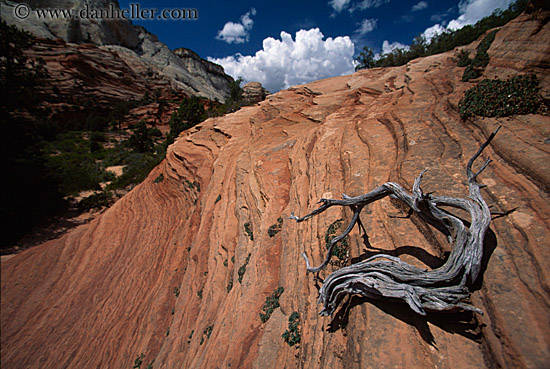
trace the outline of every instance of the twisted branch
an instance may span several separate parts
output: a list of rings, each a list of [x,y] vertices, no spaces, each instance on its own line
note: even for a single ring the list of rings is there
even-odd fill
[[[387,196],[399,199],[406,204],[424,220],[444,233],[451,244],[452,250],[446,262],[440,267],[431,271],[418,268],[388,254],[379,254],[361,262],[340,269],[327,276],[319,292],[319,303],[323,304],[321,315],[331,315],[345,294],[357,294],[372,298],[390,298],[405,301],[417,314],[426,315],[426,311],[448,311],[460,309],[483,313],[478,309],[466,303],[470,295],[469,286],[479,277],[483,253],[483,241],[491,220],[491,215],[488,207],[481,195],[480,190],[483,186],[476,181],[478,176],[492,160],[487,160],[475,174],[472,170],[472,165],[492,140],[500,128],[499,126],[489,137],[469,161],[466,168],[469,191],[468,199],[424,194],[420,186],[425,169],[415,180],[411,194],[407,193],[399,184],[388,182],[365,194],[355,197],[351,197],[343,194],[341,199],[322,199],[318,202],[323,204],[310,213],[300,218],[293,214],[289,217],[301,223],[333,206],[349,206],[353,213],[352,219],[343,233],[332,239],[324,260],[321,265],[312,268],[306,254],[301,254],[305,258],[308,273],[316,273],[326,267],[331,260],[333,246],[350,233],[356,223],[360,222],[359,215],[364,207]],[[466,227],[462,220],[450,213],[441,209],[440,206],[448,206],[465,210],[471,215],[471,227]]]

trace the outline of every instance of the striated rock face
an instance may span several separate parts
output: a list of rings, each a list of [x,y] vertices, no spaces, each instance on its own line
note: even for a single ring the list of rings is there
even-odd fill
[[[550,43],[541,43],[540,40],[546,36],[544,32],[546,27],[544,22],[548,22],[548,19],[541,22],[535,22],[534,19],[540,19],[541,12],[547,13],[550,9],[550,3],[542,1],[532,1],[527,8],[525,16],[508,25],[497,33],[492,47],[489,52],[491,63],[485,72],[485,78],[491,78],[495,77],[506,78],[512,77],[520,73],[536,73],[542,81],[542,91],[543,95],[546,99],[550,99],[550,76],[547,72],[550,67],[550,61],[547,56],[550,55]]]
[[[268,93],[259,82],[249,82],[243,86],[243,98],[248,104],[252,104],[257,103],[264,100]]]
[[[383,368],[388,367],[411,368],[544,368],[550,360],[549,259],[550,117],[534,115],[461,122],[456,104],[472,83],[461,83],[463,68],[457,68],[452,52],[412,61],[404,67],[368,70],[284,90],[253,107],[247,107],[225,117],[210,119],[182,135],[168,150],[167,158],[147,179],[98,218],[60,238],[28,250],[1,264],[1,342],[2,368],[130,368],[142,352],[144,367],[154,360],[154,368]],[[488,259],[482,282],[473,295],[473,304],[485,312],[483,316],[464,314],[433,314],[423,319],[404,305],[347,298],[333,318],[318,316],[316,280],[307,274],[300,254],[305,251],[317,265],[324,255],[326,227],[339,218],[349,220],[350,214],[334,208],[302,224],[283,219],[282,230],[271,238],[267,231],[281,217],[309,212],[320,198],[362,194],[389,180],[410,189],[417,174],[428,166],[422,189],[461,198],[467,193],[464,171],[468,160],[497,124],[503,127],[482,156],[494,160],[479,178],[487,186],[482,193],[495,216],[485,246]],[[354,229],[349,240],[351,258],[355,261],[382,251],[429,269],[439,266],[450,248],[444,237],[413,215],[409,220],[400,206],[389,198],[375,203],[361,214],[369,239]],[[281,338],[292,312],[300,312],[300,346],[289,347]],[[550,38],[547,12],[523,16],[499,32],[523,22],[538,24],[541,44]],[[280,286],[285,287],[277,308],[265,324],[258,318],[266,298]],[[503,53],[496,42],[489,55]]]
[[[233,78],[225,74],[223,67],[219,65],[203,59],[199,57],[196,53],[191,50],[184,48],[178,48],[172,52],[179,57],[186,70],[193,76],[192,80],[201,81],[202,84],[209,85],[215,89],[211,92],[224,91],[229,91],[229,86],[233,79]],[[200,85],[196,87],[200,89]]]
[[[82,17],[71,19],[63,17],[57,17],[39,18],[35,13],[31,12],[28,17],[22,20],[15,17],[13,5],[2,4],[2,17],[10,24],[15,24],[38,37],[49,39],[59,38],[71,43],[92,43],[96,45],[119,45],[129,48],[137,48],[140,44],[139,33],[129,20],[121,18],[115,20],[92,17],[88,18]],[[108,0],[96,0],[92,1],[86,0],[15,0],[11,4],[24,4],[33,9],[39,8],[64,9],[72,11],[98,9],[119,9],[118,1]]]
[[[57,100],[77,103],[90,99],[101,103],[108,104],[116,100],[136,100],[142,97],[147,91],[151,91],[155,88],[165,89],[170,86],[170,81],[157,75],[150,78],[146,73],[146,67],[141,63],[128,63],[115,52],[92,44],[69,44],[60,39],[56,40],[41,39],[27,52],[32,59],[41,58],[45,61],[45,67],[48,73],[48,80],[46,86],[49,94],[57,94]]]
[[[55,18],[39,19],[34,12],[27,19],[21,20],[15,16],[13,4],[1,3],[2,16],[7,22],[30,32],[43,39],[51,40],[60,39],[65,41],[67,50],[61,51],[61,54],[71,53],[82,44],[92,44],[102,51],[116,54],[117,64],[124,63],[137,72],[142,72],[144,78],[149,79],[153,78],[163,80],[162,85],[189,95],[195,95],[224,102],[229,93],[229,85],[233,78],[225,74],[222,67],[202,59],[195,54],[196,58],[187,58],[176,55],[154,35],[142,27],[133,25],[128,19],[79,19]],[[76,10],[87,9],[119,9],[118,1],[108,0],[97,0],[88,5],[89,1],[79,0],[50,0],[48,1],[19,1],[33,8],[42,8]],[[156,86],[154,80],[146,86],[147,91]],[[139,94],[143,95],[143,88],[138,88],[132,95]],[[49,59],[53,59],[54,53],[48,53]],[[40,41],[39,43],[51,44],[51,41]],[[143,84],[143,80],[133,84]],[[117,73],[126,73],[123,69]],[[101,58],[96,63],[103,63]]]

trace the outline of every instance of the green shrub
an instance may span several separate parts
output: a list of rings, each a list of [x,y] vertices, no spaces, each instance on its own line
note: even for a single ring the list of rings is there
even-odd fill
[[[80,200],[77,206],[79,211],[84,212],[89,211],[93,209],[100,209],[104,207],[108,207],[113,200],[113,193],[109,191],[101,191],[103,192],[96,193]]]
[[[203,334],[205,334],[207,337],[209,339],[213,330],[213,325],[210,325],[208,326],[204,329]]]
[[[164,153],[132,153],[127,155],[125,161],[126,165],[121,176],[117,178],[109,185],[109,189],[123,188],[127,186],[141,183],[149,174],[155,166],[156,167],[164,158]]]
[[[106,155],[106,151],[101,144],[101,137],[90,133],[90,139],[85,139],[86,134],[83,132],[68,132],[66,133],[58,134],[53,141],[43,143],[43,150],[46,162],[48,167],[59,183],[59,191],[66,196],[75,195],[84,190],[101,190],[100,183],[113,180],[115,176],[113,173],[105,171],[99,161],[103,159]],[[96,142],[94,150],[92,143]]]
[[[532,114],[539,113],[546,114],[548,109],[543,100],[540,94],[540,90],[536,75],[533,74],[529,75],[520,75],[508,80],[504,81],[497,79],[490,80],[486,79],[481,81],[475,86],[469,89],[459,103],[460,116],[464,119],[474,115],[488,117],[501,117],[516,114]]]
[[[468,65],[463,73],[462,80],[464,82],[466,82],[470,80],[471,79],[475,79],[481,76],[481,75],[471,64],[469,65]]]
[[[271,315],[276,308],[280,307],[279,302],[280,297],[284,291],[284,287],[278,287],[271,295],[267,297],[263,307],[262,306],[263,314],[261,311],[259,314],[261,321],[264,323],[268,321]]]
[[[332,255],[338,257],[340,264],[345,264],[349,258],[349,247],[348,236],[339,241],[341,243],[334,245],[332,251]],[[325,237],[326,248],[328,249],[332,240],[336,234],[338,230],[342,229],[343,219],[338,219],[329,225],[326,232]]]
[[[489,56],[487,52],[491,45],[494,40],[496,34],[499,30],[494,30],[489,32],[480,43],[476,49],[476,54],[472,61],[467,67],[463,74],[462,79],[463,82],[480,77],[482,75],[477,71],[484,68],[488,65],[489,61]],[[474,68],[478,68],[477,70]]]
[[[245,222],[247,223],[244,223],[244,229],[250,240],[253,241],[254,239],[252,227],[250,223],[249,222]]]
[[[456,54],[457,60],[457,66],[462,67],[466,67],[470,65],[471,63],[471,59],[469,58],[470,52],[466,50],[460,50],[460,52]]]
[[[153,152],[155,145],[155,139],[162,136],[161,132],[156,128],[151,128],[147,127],[147,123],[143,120],[142,120],[134,127],[133,132],[127,141],[127,145],[136,152],[140,153]]]
[[[246,271],[246,268],[249,262],[251,254],[249,253],[246,259],[244,264],[238,269],[238,282],[241,283],[244,275]]]
[[[277,220],[277,223],[270,226],[268,230],[268,234],[270,237],[274,237],[276,234],[282,230],[282,226],[283,220],[280,216]]]
[[[139,368],[140,368],[143,362],[143,360],[145,357],[146,356],[142,353],[138,355],[134,362],[134,366],[133,367],[134,369]]]
[[[153,182],[156,184],[157,184],[163,181],[164,180],[164,176],[162,172],[159,176],[157,176]]]
[[[229,280],[228,284],[226,288],[228,293],[232,290],[233,286],[233,280],[232,275]]]
[[[173,113],[169,121],[170,129],[169,138],[173,141],[181,132],[198,124],[206,119],[205,109],[199,98],[193,95],[192,97],[183,99],[178,110]]]
[[[14,25],[9,25],[2,19],[0,25],[0,97],[0,112],[11,111],[21,108],[27,109],[36,107],[43,98],[40,94],[38,87],[44,83],[47,73],[44,67],[45,63],[43,59],[30,60],[24,51],[36,43],[36,38],[28,32],[19,29]]]
[[[300,343],[301,339],[300,324],[300,317],[298,312],[293,312],[289,318],[289,322],[288,329],[283,333],[282,337],[289,346],[293,346]]]
[[[179,287],[176,286],[176,288],[175,286],[173,291],[175,296],[175,297],[179,297],[180,293],[180,291]]]

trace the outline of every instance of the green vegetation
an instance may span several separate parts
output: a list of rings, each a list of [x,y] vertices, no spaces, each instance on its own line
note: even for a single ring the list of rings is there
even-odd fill
[[[133,132],[128,139],[127,142],[128,147],[135,152],[142,153],[151,152],[154,150],[155,142],[155,138],[163,137],[161,133],[157,128],[151,128],[147,127],[147,123],[143,120],[142,120],[134,127]]]
[[[196,190],[198,193],[201,190],[200,183],[196,181],[192,182],[188,180],[183,181],[190,190]]]
[[[249,253],[246,259],[244,264],[238,269],[238,282],[241,283],[244,275],[246,271],[246,268],[249,262],[251,254]]]
[[[219,194],[216,199],[215,202],[216,203],[220,201],[221,199],[221,194]]]
[[[145,357],[146,356],[142,353],[140,354],[139,354],[135,360],[133,368],[136,369],[136,368],[140,368],[143,362],[143,360]]]
[[[339,244],[334,245],[332,251],[332,255],[337,257],[339,260],[338,265],[343,266],[348,261],[349,257],[349,248],[348,235],[341,240],[340,239]],[[343,223],[343,219],[338,219],[329,225],[326,232],[325,237],[326,248],[328,249],[332,240],[337,232],[337,231],[341,229]]]
[[[169,122],[170,128],[170,132],[167,138],[167,144],[171,144],[180,133],[185,130],[191,128],[205,120],[207,116],[205,112],[204,105],[198,97],[192,96],[192,97],[183,99],[177,111],[174,112],[171,117]]]
[[[301,339],[300,326],[300,317],[298,312],[293,312],[289,318],[289,322],[288,329],[283,333],[282,337],[289,346],[293,346],[300,343]]]
[[[179,297],[180,293],[180,291],[179,287],[174,287],[174,291],[173,289],[174,295],[177,297],[175,298]]]
[[[147,177],[152,170],[154,168],[165,158],[165,151],[154,151],[156,152],[138,153],[125,153],[123,161],[112,165],[125,165],[122,176],[116,178],[108,187],[110,189],[114,189],[130,187],[140,183]]]
[[[113,193],[109,191],[102,191],[97,193],[96,193],[84,198],[78,202],[77,208],[78,206],[79,211],[84,212],[96,209],[99,209],[110,206],[113,201]]]
[[[548,107],[545,102],[541,97],[539,83],[535,74],[529,75],[520,75],[505,81],[497,79],[490,80],[486,79],[481,81],[476,85],[467,91],[459,103],[460,116],[464,119],[475,115],[487,117],[501,117],[516,114],[548,114]]]
[[[109,205],[112,201],[109,197],[115,190],[132,186],[142,181],[157,164],[164,158],[166,145],[157,129],[142,121],[127,131],[121,131],[121,122],[131,109],[154,101],[146,94],[142,100],[124,101],[115,101],[107,105],[92,100],[77,102],[70,96],[61,96],[59,88],[52,86],[50,92],[43,60],[29,60],[24,51],[36,42],[32,35],[2,21],[0,27],[0,135],[9,138],[0,149],[0,165],[3,170],[3,189],[0,201],[0,221],[2,225],[0,247],[9,247],[34,226],[63,213],[80,192],[90,190],[99,191],[76,205],[81,212]],[[124,174],[118,178],[104,169],[114,165],[125,165]],[[46,102],[65,103],[55,112],[48,108]],[[161,91],[155,91],[154,98],[158,99]],[[101,191],[108,182],[112,182],[105,190]]]
[[[456,58],[457,56],[457,66],[462,67],[466,67],[471,64],[471,60],[469,58],[470,52],[466,50],[461,50],[457,53]]]
[[[59,191],[66,196],[71,195],[75,195],[84,190],[101,190],[100,183],[114,179],[114,174],[104,171],[104,169],[98,162],[105,158],[105,151],[94,147],[100,143],[96,136],[88,135],[87,139],[84,132],[68,132],[57,135],[55,141],[45,142],[41,144],[44,155],[45,164],[50,171],[58,184]]]
[[[244,229],[250,240],[253,241],[254,239],[252,227],[250,223],[249,222],[245,222],[247,223],[244,223]]]
[[[283,220],[280,216],[277,220],[277,223],[270,226],[268,230],[268,234],[270,237],[274,237],[276,234],[282,230],[282,226]]]
[[[204,342],[205,338],[206,335],[206,339],[209,339],[213,329],[213,325],[208,325],[203,331],[203,333],[201,337],[200,344],[201,346]]]
[[[230,84],[230,96],[226,100],[225,104],[218,104],[208,111],[209,116],[215,117],[224,115],[228,113],[234,112],[240,109],[246,103],[243,99],[243,91],[240,85],[244,81],[240,76],[237,80],[233,80]]]
[[[513,3],[505,10],[496,9],[491,15],[480,20],[474,25],[468,25],[458,30],[452,31],[446,31],[432,38],[428,43],[425,38],[421,36],[416,36],[408,50],[404,49],[397,49],[388,54],[384,54],[377,58],[373,50],[365,46],[363,50],[356,59],[357,63],[356,70],[377,67],[387,67],[404,65],[415,58],[437,54],[452,50],[457,47],[469,44],[476,40],[488,30],[494,28],[502,26],[515,18],[525,10],[528,0],[518,0]]]
[[[43,84],[44,79],[47,75],[44,66],[45,62],[41,59],[33,61],[26,56],[24,51],[32,46],[35,42],[35,37],[26,31],[22,31],[14,26],[9,26],[3,19],[0,23],[0,89],[2,98],[0,100],[0,109],[3,113],[6,111],[13,111],[20,108],[35,108],[41,100],[41,97],[37,87]]]
[[[194,330],[192,330],[188,338],[187,344],[188,342],[188,344],[190,343],[192,338],[194,334]]]
[[[228,293],[232,290],[233,286],[233,278],[231,275],[228,283],[228,284],[226,288]]]
[[[280,297],[284,291],[284,287],[278,287],[271,295],[267,297],[263,307],[262,306],[263,314],[261,311],[259,314],[261,321],[264,323],[268,321],[271,315],[276,308],[280,307],[279,302]]]
[[[2,19],[0,26],[0,135],[5,140],[0,147],[0,166],[2,170],[2,191],[0,191],[0,247],[4,249],[37,224],[58,214],[66,208],[67,204],[59,188],[58,177],[52,172],[47,163],[47,158],[42,151],[42,141],[44,136],[50,136],[52,123],[46,119],[39,120],[32,118],[47,116],[47,112],[38,105],[45,98],[40,92],[47,76],[42,60],[30,61],[24,52],[35,43],[35,39],[30,33],[18,30],[15,26],[9,26]]]
[[[153,182],[153,183],[157,184],[163,182],[164,180],[164,176],[162,172],[159,176],[157,176]]]
[[[499,30],[494,30],[489,32],[480,43],[476,49],[476,54],[473,60],[470,60],[468,57],[464,58],[464,53],[461,55],[459,55],[459,59],[457,65],[465,65],[466,67],[462,77],[462,81],[465,82],[471,79],[474,79],[478,77],[482,74],[481,70],[487,66],[489,62],[489,56],[487,52],[490,46],[494,40],[496,34]]]
[[[203,289],[200,289],[197,293],[197,296],[200,298],[198,299],[202,299],[203,295]]]

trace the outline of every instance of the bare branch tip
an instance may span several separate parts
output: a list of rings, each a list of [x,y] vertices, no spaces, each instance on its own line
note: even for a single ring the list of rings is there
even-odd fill
[[[291,219],[297,221],[299,220],[299,217],[295,216],[293,211],[289,217],[287,217],[287,219]]]

